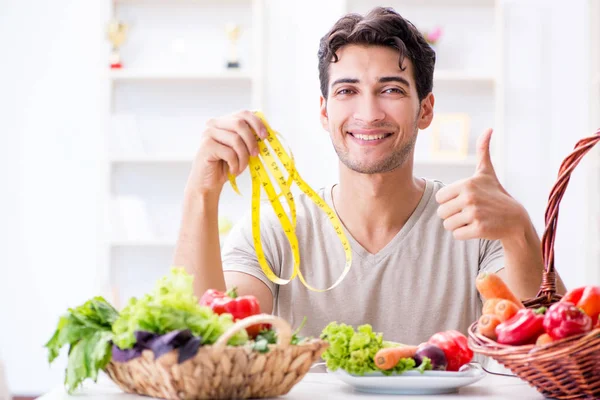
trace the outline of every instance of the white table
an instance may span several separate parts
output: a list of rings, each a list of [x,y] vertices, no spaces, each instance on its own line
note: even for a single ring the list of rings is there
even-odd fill
[[[283,400],[320,399],[336,400],[363,399],[385,400],[390,399],[444,399],[448,398],[457,399],[534,400],[543,400],[544,397],[519,378],[490,375],[471,385],[461,388],[457,394],[415,396],[381,395],[357,392],[331,374],[319,373],[309,373],[285,396],[279,398]],[[105,377],[101,376],[97,383],[89,382],[74,396],[68,396],[62,386],[58,387],[52,391],[38,398],[42,400],[141,400],[145,400],[149,398],[124,393]]]

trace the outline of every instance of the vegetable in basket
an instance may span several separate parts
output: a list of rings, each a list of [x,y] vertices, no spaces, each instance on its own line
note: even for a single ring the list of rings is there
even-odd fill
[[[541,307],[537,309],[522,309],[510,319],[498,325],[496,329],[497,342],[502,344],[513,345],[518,345],[534,343],[539,336],[544,333],[544,319],[545,307]]]
[[[589,332],[592,328],[592,319],[584,312],[579,308],[576,307],[573,303],[561,301],[552,305],[547,311],[543,321],[543,326],[545,330],[553,339],[557,340],[584,333]]]
[[[127,305],[120,313],[102,297],[95,297],[75,308],[69,308],[67,313],[61,317],[51,338],[45,345],[48,351],[48,359],[51,364],[57,357],[62,347],[69,346],[68,359],[64,383],[68,392],[73,393],[85,379],[90,378],[95,381],[100,370],[104,369],[111,360],[126,361],[140,356],[144,349],[152,350],[156,358],[176,348],[180,349],[179,363],[193,356],[201,345],[214,343],[234,322],[230,314],[217,315],[210,308],[200,306],[192,291],[192,277],[179,268],[173,268],[170,274],[160,279],[153,290],[140,299],[132,298]],[[247,340],[246,331],[242,330],[228,342],[233,345],[244,344]]]
[[[200,300],[200,305],[210,307],[218,315],[228,313],[233,316],[234,321],[261,313],[259,302],[255,296],[248,295],[239,297],[235,287],[226,292],[210,289],[204,293]],[[251,338],[255,338],[262,330],[269,329],[268,325],[259,324],[247,328],[246,331]]]
[[[519,308],[525,308],[521,302],[501,278],[501,277],[494,273],[482,272],[476,279],[476,287],[481,296],[486,300],[493,299],[504,299],[509,300],[515,304]]]
[[[63,346],[69,346],[68,359],[64,383],[68,392],[72,393],[85,379],[90,378],[96,380],[99,372],[110,362],[113,335],[112,325],[118,317],[118,313],[103,297],[95,297],[75,308],[69,308],[67,313],[60,318],[56,329],[52,337],[45,345],[48,351],[48,360],[50,364],[58,357],[60,350]]]
[[[600,286],[583,286],[570,290],[561,300],[561,302],[571,302],[586,313],[592,320],[593,325],[598,322],[600,311]]]
[[[149,332],[160,335],[177,330],[189,329],[193,335],[201,337],[203,345],[212,344],[234,323],[231,314],[218,315],[209,308],[200,305],[193,293],[193,277],[185,272],[182,268],[172,268],[170,274],[161,278],[151,292],[138,299],[132,298],[127,305],[121,312],[119,319],[114,322],[113,327],[115,345],[124,350],[132,348],[136,342],[135,331],[142,331]],[[247,342],[247,334],[243,329],[233,337],[228,344],[239,345]]]
[[[478,319],[477,329],[480,334],[490,339],[495,340],[497,339],[496,330],[497,326],[503,322],[494,314],[484,314]]]

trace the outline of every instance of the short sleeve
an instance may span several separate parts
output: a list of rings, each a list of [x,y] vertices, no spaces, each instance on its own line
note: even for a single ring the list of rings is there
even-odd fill
[[[245,273],[255,277],[265,283],[269,288],[273,296],[276,292],[276,284],[267,278],[260,265],[256,254],[252,236],[252,227],[251,216],[247,215],[236,224],[227,236],[221,250],[222,258],[223,271],[233,271]],[[280,264],[271,230],[268,225],[261,221],[261,240],[267,263],[276,274],[279,274]]]
[[[491,240],[480,239],[479,273],[485,272],[496,273],[504,268],[504,251],[501,242],[498,240],[489,241]]]

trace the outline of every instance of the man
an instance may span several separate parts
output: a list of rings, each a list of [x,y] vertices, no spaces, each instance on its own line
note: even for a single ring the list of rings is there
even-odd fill
[[[263,139],[267,133],[257,116],[247,111],[209,121],[186,188],[182,223],[174,263],[185,266],[195,277],[195,292],[199,297],[209,288],[223,289],[236,286],[240,294],[252,294],[258,298],[263,312],[274,312],[295,326],[307,315],[306,335],[318,336],[324,326],[333,320],[354,325],[369,323],[388,340],[418,344],[437,331],[455,328],[465,333],[469,324],[479,317],[482,304],[475,286],[476,276],[483,271],[497,272],[520,298],[534,297],[540,284],[543,268],[539,239],[524,208],[505,191],[496,177],[489,153],[491,129],[481,136],[477,146],[478,167],[471,178],[445,186],[439,182],[413,177],[413,157],[417,132],[429,126],[433,118],[434,98],[432,87],[435,54],[415,27],[391,9],[376,8],[365,17],[351,15],[341,18],[321,40],[319,52],[319,70],[322,94],[320,118],[339,157],[339,183],[320,190],[319,194],[336,212],[343,224],[353,252],[352,269],[340,285],[326,293],[311,292],[297,279],[286,285],[275,285],[262,273],[254,249],[249,216],[234,228],[220,254],[218,230],[218,200],[229,171],[237,175],[247,167],[249,157],[259,154],[253,131]],[[309,284],[321,288],[329,287],[341,274],[345,261],[343,249],[325,214],[303,195],[297,198],[297,233],[301,257],[301,269]],[[293,255],[276,217],[265,205],[261,223],[262,242],[268,263],[277,276],[290,277],[293,265]]]

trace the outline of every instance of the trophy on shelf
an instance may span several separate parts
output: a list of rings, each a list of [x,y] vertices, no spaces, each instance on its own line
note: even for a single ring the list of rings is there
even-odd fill
[[[110,68],[115,69],[122,68],[122,64],[119,49],[124,42],[126,38],[128,27],[126,24],[116,19],[112,19],[108,24],[107,29],[107,33],[108,39],[111,43],[112,47],[109,59],[110,63]]]
[[[239,24],[232,23],[228,23],[225,28],[228,38],[230,42],[229,51],[229,57],[227,61],[227,69],[233,69],[240,68],[240,64],[237,53],[237,42],[239,38],[241,31]]]

